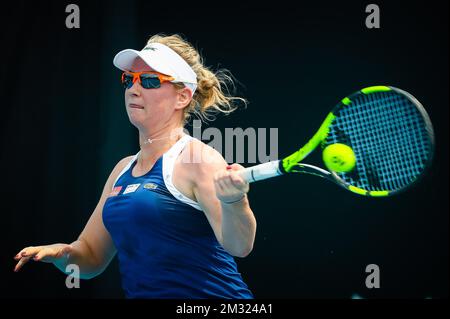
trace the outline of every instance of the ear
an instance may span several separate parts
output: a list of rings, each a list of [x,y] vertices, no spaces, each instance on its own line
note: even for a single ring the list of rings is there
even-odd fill
[[[191,91],[186,87],[183,88],[179,90],[178,91],[178,99],[176,107],[176,109],[182,109],[186,107],[190,102],[192,98],[191,97]]]

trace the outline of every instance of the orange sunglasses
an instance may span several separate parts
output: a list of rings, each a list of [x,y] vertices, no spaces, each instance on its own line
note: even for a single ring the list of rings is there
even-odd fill
[[[133,72],[125,71],[122,75],[121,81],[125,89],[130,89],[137,80],[142,87],[146,89],[159,88],[163,82],[169,82],[175,80],[175,78],[155,71]]]

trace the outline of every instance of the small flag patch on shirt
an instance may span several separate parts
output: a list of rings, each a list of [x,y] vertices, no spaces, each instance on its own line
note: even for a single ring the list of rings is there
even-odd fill
[[[113,196],[117,196],[122,188],[122,186],[116,186],[116,188],[115,186],[109,195],[109,197]]]
[[[124,194],[131,193],[136,191],[140,185],[140,183],[136,184],[131,184],[127,186],[123,193]]]

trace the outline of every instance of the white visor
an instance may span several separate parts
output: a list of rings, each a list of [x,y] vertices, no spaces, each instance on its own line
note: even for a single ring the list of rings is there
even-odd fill
[[[121,51],[114,57],[113,64],[122,71],[132,71],[133,73],[137,57],[141,59],[150,67],[154,70],[163,74],[171,76],[176,79],[170,82],[178,83],[182,83],[191,90],[192,94],[193,95],[197,87],[197,77],[195,73],[185,60],[183,58],[170,48],[160,43],[151,43],[142,50],[138,51],[132,49],[128,49]]]

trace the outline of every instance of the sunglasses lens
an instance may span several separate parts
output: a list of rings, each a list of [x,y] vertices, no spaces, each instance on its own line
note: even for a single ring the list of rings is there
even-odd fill
[[[153,74],[142,74],[141,77],[141,84],[143,88],[148,89],[155,88],[159,88],[161,85],[161,83],[157,75]]]
[[[133,76],[125,74],[124,74],[122,79],[122,84],[123,84],[125,89],[128,89],[132,87],[133,83]]]

